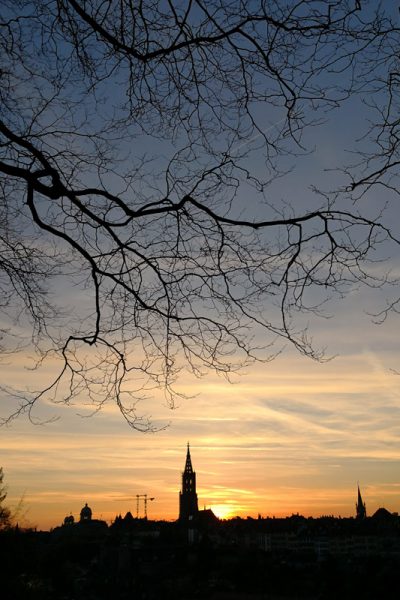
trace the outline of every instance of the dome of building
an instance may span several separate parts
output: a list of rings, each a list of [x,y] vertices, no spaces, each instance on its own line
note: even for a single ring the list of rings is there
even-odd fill
[[[87,503],[85,503],[85,505],[82,509],[80,513],[80,521],[90,521],[92,518],[92,511],[90,507],[89,507]]]

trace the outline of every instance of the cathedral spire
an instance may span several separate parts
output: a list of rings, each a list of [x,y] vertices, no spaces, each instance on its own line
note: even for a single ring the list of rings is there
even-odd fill
[[[189,474],[193,473],[193,469],[191,460],[190,449],[190,445],[188,441],[187,446],[187,452],[186,459],[185,468],[184,472],[188,474],[191,473]]]
[[[180,521],[185,521],[190,520],[196,517],[198,513],[198,502],[196,490],[196,474],[193,469],[190,452],[190,446],[188,441],[187,446],[185,468],[182,474],[182,488],[179,497],[180,504],[179,517]]]

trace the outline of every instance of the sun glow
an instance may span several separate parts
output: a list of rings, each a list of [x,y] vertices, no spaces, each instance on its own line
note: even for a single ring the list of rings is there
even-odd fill
[[[235,516],[237,512],[237,507],[234,506],[229,504],[218,504],[214,505],[211,505],[211,509],[216,516],[220,519],[226,519],[231,518]]]

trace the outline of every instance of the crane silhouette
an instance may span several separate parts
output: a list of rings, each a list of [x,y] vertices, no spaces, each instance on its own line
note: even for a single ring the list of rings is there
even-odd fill
[[[143,498],[144,502],[144,519],[147,519],[147,505],[148,501],[154,501],[155,499],[154,497],[150,497],[149,498],[147,494],[136,494],[136,518],[139,518],[139,512],[140,498]]]

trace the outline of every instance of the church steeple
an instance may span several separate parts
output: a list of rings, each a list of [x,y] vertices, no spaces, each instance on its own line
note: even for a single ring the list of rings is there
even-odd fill
[[[180,505],[179,520],[183,521],[192,519],[198,514],[198,502],[196,490],[196,474],[193,469],[191,459],[189,442],[187,445],[187,450],[185,468],[182,474],[182,489],[179,496]]]
[[[184,473],[189,474],[189,473],[193,473],[193,469],[191,461],[190,448],[189,441],[187,444],[187,451],[185,467]]]
[[[360,489],[358,484],[358,497],[356,505],[356,518],[358,519],[362,519],[366,518],[366,506],[362,499]]]

